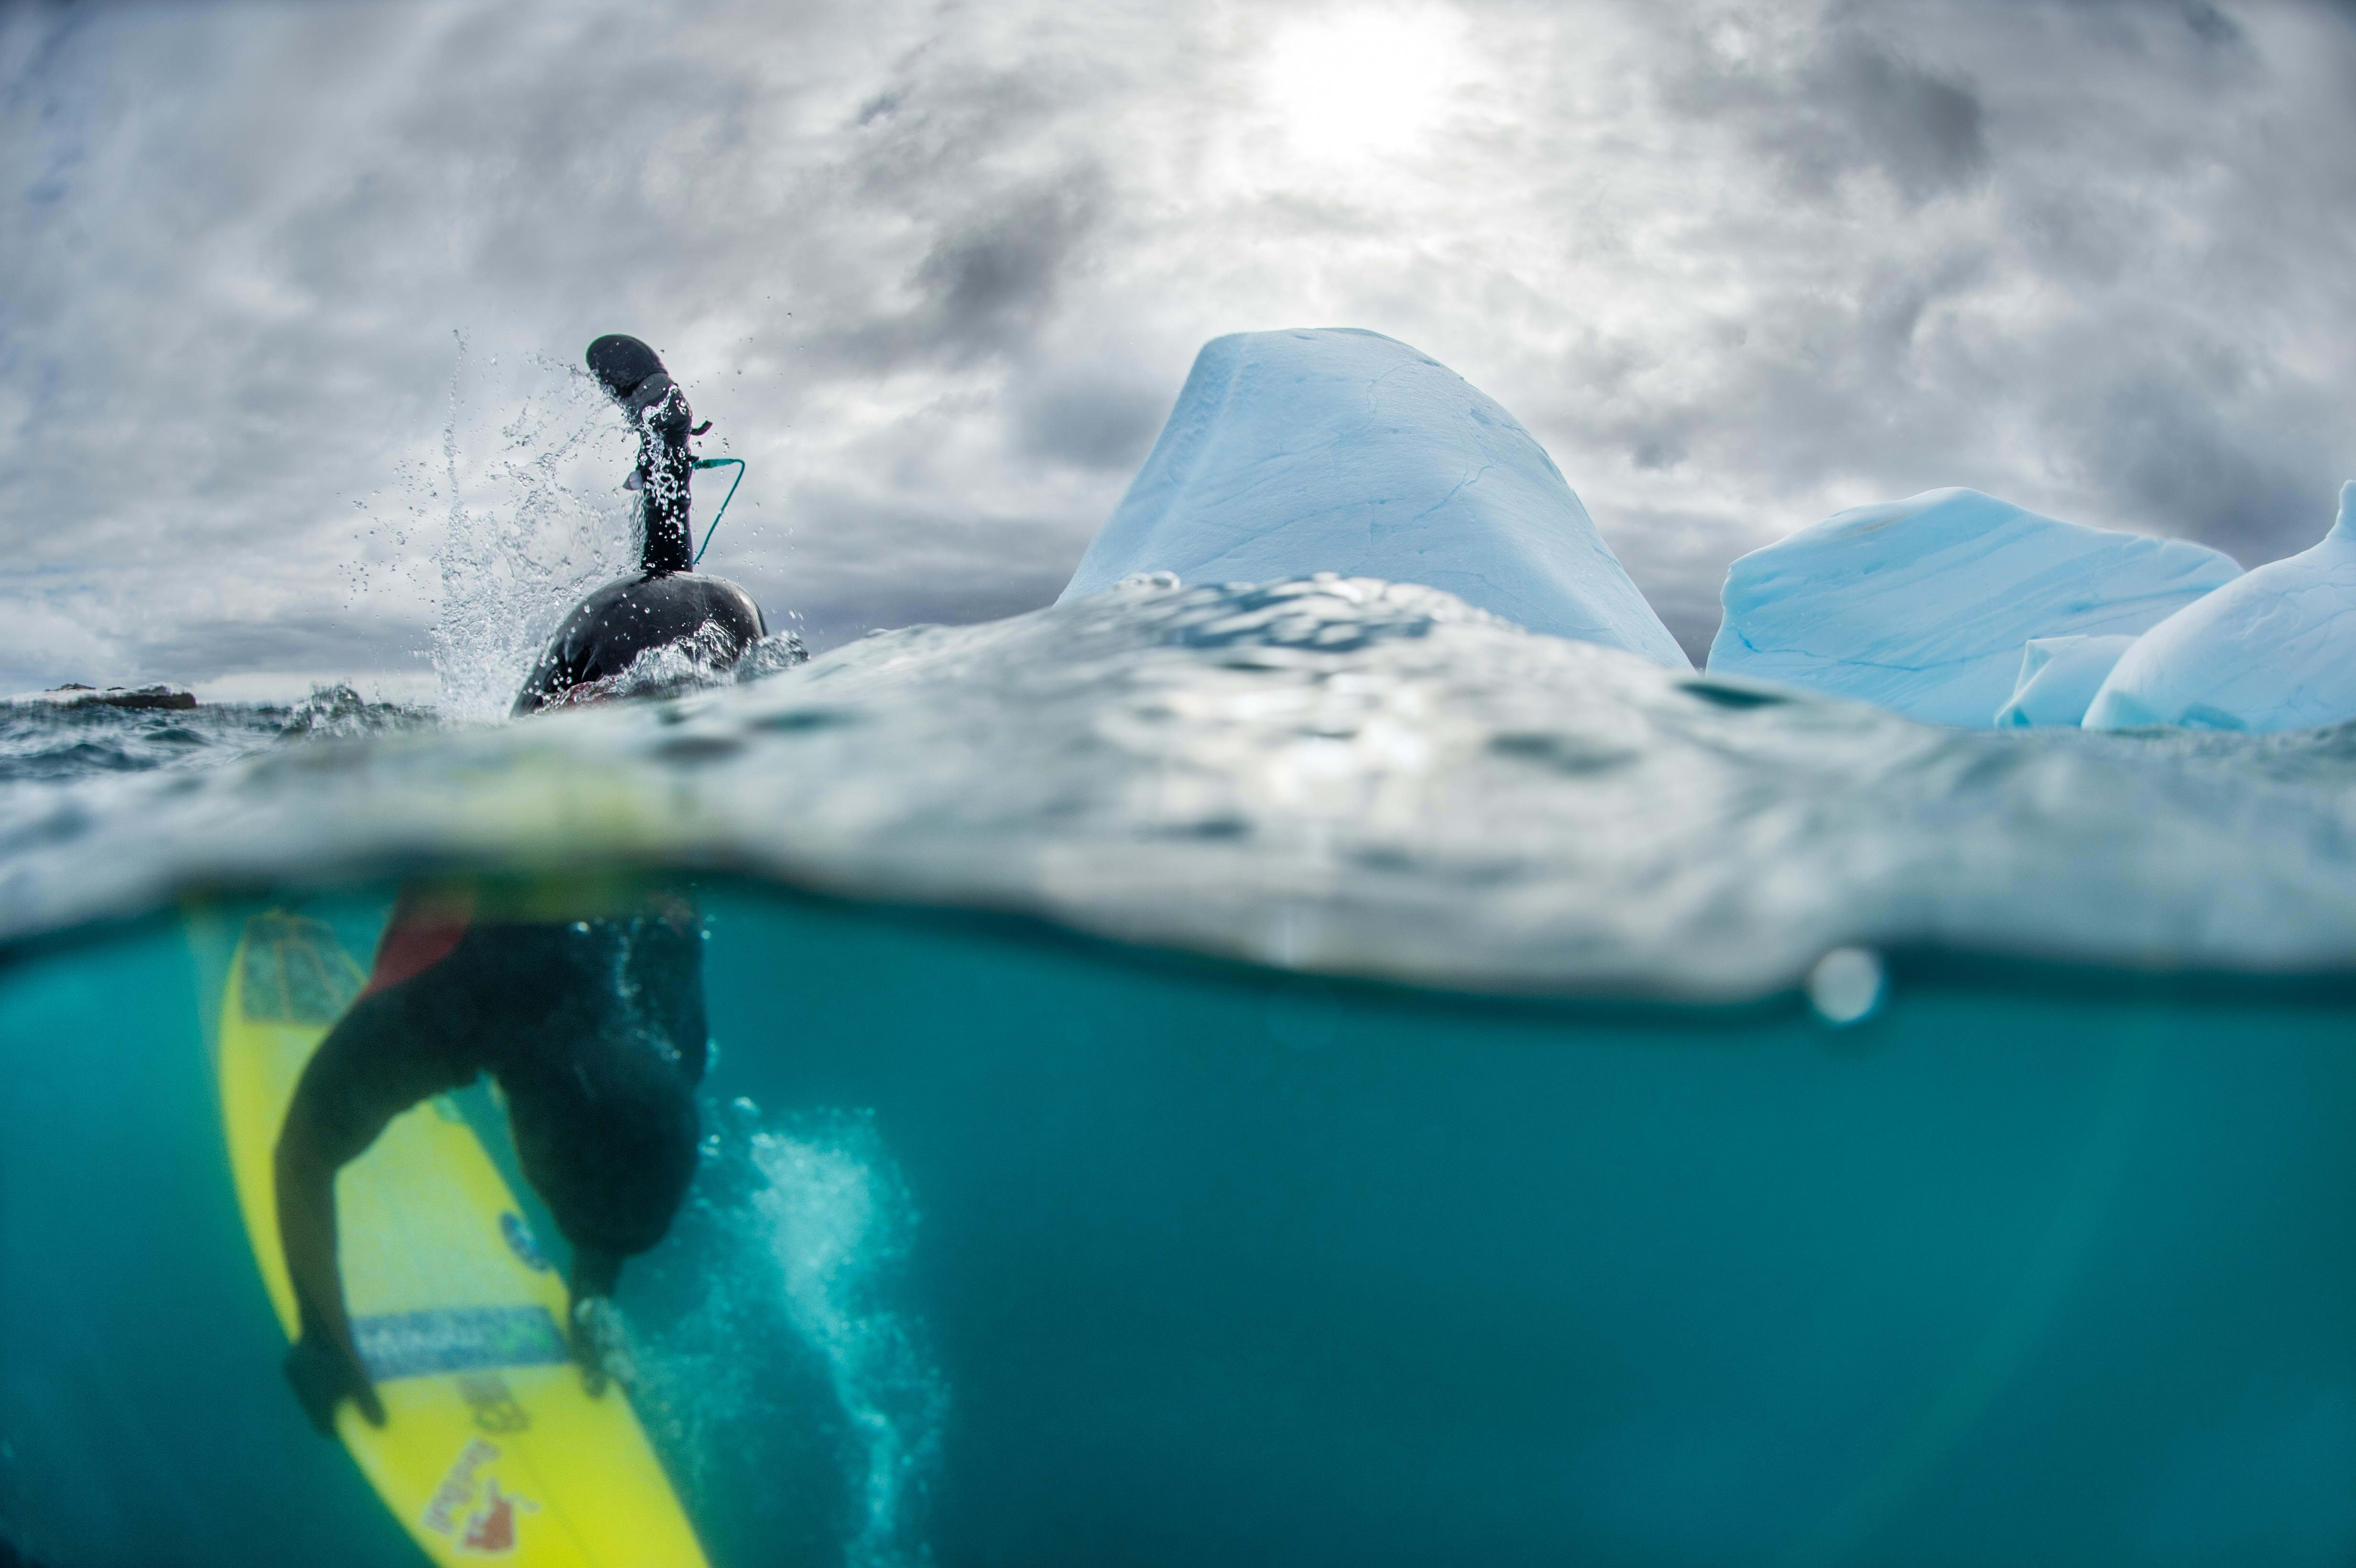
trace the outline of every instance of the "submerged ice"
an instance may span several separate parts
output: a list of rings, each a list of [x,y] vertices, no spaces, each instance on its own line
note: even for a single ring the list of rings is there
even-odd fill
[[[2159,726],[2260,731],[2310,728],[2356,718],[2356,481],[2342,487],[2338,516],[2324,539],[2302,553],[2263,566],[2158,624],[2118,660],[2085,714],[2089,729],[2115,730]]]
[[[1708,656],[1710,671],[1769,679],[1864,700],[1919,720],[1987,728],[2011,697],[2029,640],[2139,633],[2240,574],[2232,559],[2200,545],[2089,528],[2040,516],[1976,491],[1958,487],[1847,511],[1734,561],[1723,591],[1725,617]]]
[[[1167,424],[1120,506],[1098,535],[1062,595],[1066,602],[1136,575],[1166,571],[1185,581],[1268,582],[1328,572],[1433,586],[1531,630],[1623,649],[1681,670],[1689,662],[1624,571],[1549,456],[1505,410],[1432,358],[1386,336],[1354,329],[1240,333],[1212,340],[1201,352]]]

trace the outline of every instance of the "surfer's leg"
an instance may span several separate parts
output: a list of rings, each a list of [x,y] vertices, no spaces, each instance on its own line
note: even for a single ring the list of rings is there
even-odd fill
[[[605,1060],[575,1072],[502,1078],[519,1162],[572,1247],[571,1293],[573,1347],[590,1395],[602,1394],[609,1374],[630,1378],[618,1317],[610,1300],[625,1261],[660,1241],[687,1190],[696,1161],[701,1129],[691,1090],[674,1070],[647,1071],[650,1057],[640,1047],[621,1062]],[[606,1054],[592,1044],[583,1054],[593,1058]]]
[[[685,893],[671,890],[650,897],[647,912],[629,923],[629,948],[626,963],[627,984],[637,997],[644,1026],[659,1048],[671,1057],[687,1085],[700,1084],[708,1065],[708,1019],[701,975],[703,929],[699,908]]]
[[[661,1240],[692,1179],[701,1128],[691,1088],[677,1071],[639,1048],[614,1049],[609,1041],[593,1039],[579,1045],[572,1072],[501,1074],[519,1163],[576,1253],[607,1254],[612,1263],[593,1264],[588,1277],[609,1290],[620,1260],[650,1249]]]
[[[639,1047],[616,1051],[605,1047],[612,1033],[601,1031],[577,1049],[571,1072],[518,1072],[501,1076],[519,1162],[570,1244],[573,1342],[589,1393],[602,1394],[609,1373],[629,1379],[620,1324],[610,1300],[626,1258],[651,1248],[664,1235],[692,1176],[701,1132],[691,1091],[677,1072]]]
[[[623,1255],[591,1243],[574,1244],[570,1286],[576,1302],[586,1298],[610,1296],[616,1286],[625,1259]]]
[[[540,996],[529,1023],[519,1016],[494,1069],[508,1097],[510,1124],[522,1168],[576,1252],[616,1260],[591,1265],[583,1279],[610,1281],[621,1259],[648,1250],[664,1235],[693,1175],[701,1129],[693,1093],[706,1057],[699,921],[684,901],[668,900],[650,913],[585,923],[544,934],[513,933],[514,993],[550,987],[559,993]]]
[[[519,1162],[572,1249],[575,1346],[594,1391],[615,1325],[605,1306],[626,1258],[654,1246],[665,1233],[694,1173],[701,1131],[693,1088],[704,1063],[700,924],[691,905],[658,900],[657,912],[564,923],[477,927],[456,955],[486,998],[486,1062],[503,1090]]]

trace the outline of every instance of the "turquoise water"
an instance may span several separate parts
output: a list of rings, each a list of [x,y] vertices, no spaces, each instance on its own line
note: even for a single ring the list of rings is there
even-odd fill
[[[734,884],[708,889],[715,1138],[694,1211],[624,1285],[648,1417],[719,1563],[986,1562],[2344,1563],[2356,1540],[2356,1232],[2355,1077],[2344,992],[2186,991],[1901,961],[1879,1017],[1837,1032],[1794,1003],[1709,1012],[1478,1002],[1130,952],[1006,921],[859,907]],[[38,955],[0,978],[0,1035],[16,1044],[0,1249],[10,1352],[0,1373],[0,1509],[46,1563],[415,1563],[413,1552],[336,1446],[313,1435],[277,1377],[281,1341],[238,1223],[197,1024],[194,967],[177,922],[158,920]],[[778,1248],[831,1249],[831,1280],[788,1279]],[[327,910],[359,931],[380,905],[356,895]]]
[[[22,793],[0,815],[0,889],[15,941],[1,969],[0,1532],[48,1566],[420,1562],[338,1447],[310,1432],[278,1373],[283,1347],[236,1214],[198,1019],[199,976],[175,901],[209,888],[234,912],[296,901],[367,952],[398,873],[426,867],[701,867],[712,1039],[704,1166],[671,1237],[624,1275],[633,1398],[722,1568],[776,1563],[2339,1563],[2356,1558],[2356,971],[2344,736],[2243,741],[1959,735],[1768,689],[1682,678],[1467,616],[1414,591],[1206,592],[1150,585],[992,627],[886,637],[752,686],[547,723],[268,747],[249,761]],[[1842,944],[1876,951],[1888,979],[1877,1011],[1840,1029],[1804,999],[1803,977]]]

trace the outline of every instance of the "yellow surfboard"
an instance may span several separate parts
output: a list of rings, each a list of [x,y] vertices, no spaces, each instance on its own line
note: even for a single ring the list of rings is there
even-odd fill
[[[337,1433],[379,1496],[434,1563],[454,1568],[496,1562],[532,1568],[706,1568],[706,1559],[637,1417],[617,1384],[592,1398],[562,1334],[568,1290],[541,1253],[514,1194],[456,1104],[440,1097],[401,1115],[337,1180],[341,1264],[356,1339],[387,1411],[386,1425],[372,1428],[348,1400],[337,1410]],[[302,1068],[364,982],[359,968],[323,923],[276,912],[250,919],[227,968],[219,1016],[217,1075],[234,1180],[252,1246],[284,1329],[294,1336],[297,1311],[278,1236],[273,1173],[273,1147]]]

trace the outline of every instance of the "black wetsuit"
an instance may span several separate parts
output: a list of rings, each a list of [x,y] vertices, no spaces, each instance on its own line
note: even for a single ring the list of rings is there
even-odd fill
[[[692,906],[678,896],[650,898],[627,913],[565,923],[484,919],[439,894],[403,900],[381,939],[374,976],[308,1062],[297,1091],[301,1124],[329,1164],[340,1166],[364,1151],[395,1114],[489,1073],[502,1089],[521,1168],[574,1247],[617,1259],[649,1249],[662,1237],[692,1174],[699,1132],[692,1092],[705,1070],[706,1028],[701,980],[701,923]]]
[[[701,1140],[694,1095],[707,1055],[699,916],[684,897],[655,892],[580,920],[483,910],[464,887],[409,889],[380,941],[371,981],[330,1031],[302,1073],[276,1147],[280,1232],[301,1313],[302,1335],[288,1362],[289,1378],[315,1424],[332,1432],[335,1406],[350,1396],[372,1422],[383,1417],[353,1336],[337,1265],[333,1178],[405,1109],[489,1073],[502,1090],[520,1165],[573,1247],[574,1302],[611,1293],[624,1258],[655,1245],[684,1198]],[[568,617],[516,700],[519,714],[600,695],[644,652],[695,642],[714,663],[733,660],[765,630],[757,605],[732,582],[689,574],[688,405],[645,345],[610,337],[592,346],[590,363],[640,428],[645,572],[595,592]]]
[[[333,1174],[367,1149],[396,1115],[489,1074],[502,1092],[519,1163],[572,1247],[574,1302],[611,1294],[625,1258],[653,1247],[664,1235],[693,1177],[701,1133],[694,1094],[707,1059],[700,916],[684,896],[655,891],[573,921],[549,921],[542,911],[484,911],[463,885],[408,889],[382,935],[369,984],[333,1027],[301,1074],[275,1148],[275,1176],[281,1237],[301,1317],[301,1338],[288,1362],[289,1377],[316,1424],[331,1433],[336,1403],[352,1395],[370,1420],[381,1420],[340,1288]]]
[[[751,596],[732,581],[692,572],[691,408],[651,349],[635,339],[617,336],[597,339],[588,352],[590,366],[640,432],[641,447],[636,479],[641,498],[641,574],[605,585],[576,606],[553,637],[514,701],[515,716],[595,696],[648,650],[701,641],[705,660],[724,667],[766,633],[762,614]]]
[[[552,640],[516,699],[512,712],[518,718],[548,707],[595,699],[648,651],[683,644],[698,645],[701,656],[720,668],[732,664],[766,631],[756,604],[740,586],[715,577],[677,571],[626,579],[599,589],[575,607]]]

